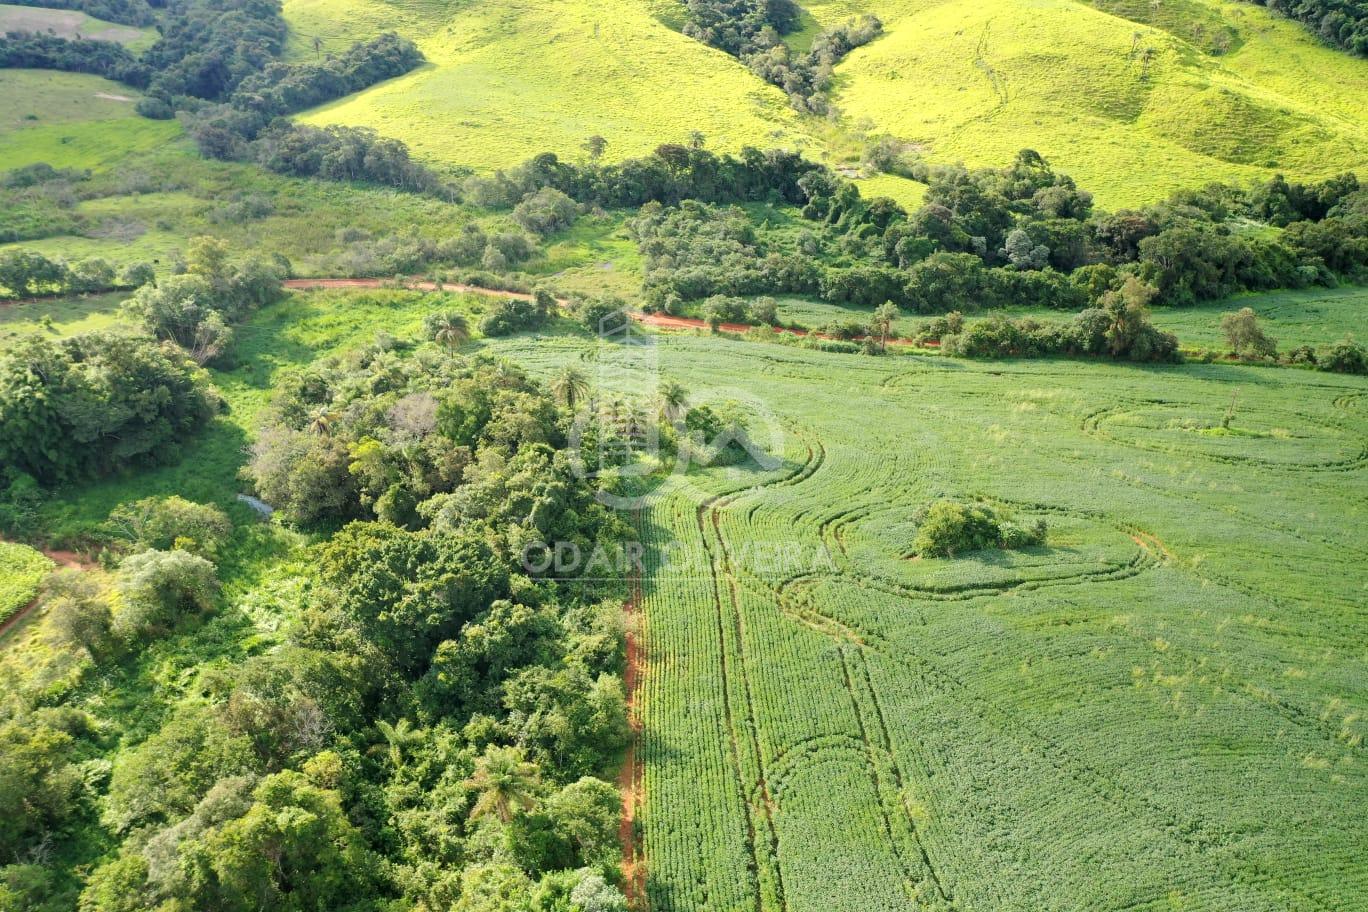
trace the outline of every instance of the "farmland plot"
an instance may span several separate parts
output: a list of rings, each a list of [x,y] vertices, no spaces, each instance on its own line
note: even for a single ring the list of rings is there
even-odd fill
[[[663,484],[646,509],[643,838],[653,910],[1098,909],[1368,909],[1368,823],[1356,809],[1368,798],[1363,755],[1368,686],[1364,655],[1368,547],[1359,532],[1368,511],[1368,382],[1305,372],[1217,365],[1149,368],[1066,362],[961,362],[929,357],[860,358],[695,337],[667,337],[656,344],[659,371],[695,393],[719,390],[770,409],[782,432],[776,466],[693,471]],[[916,509],[941,496],[983,500],[1050,529],[1044,546],[925,559],[912,551]],[[583,343],[505,342],[501,349],[539,371],[596,357]]]

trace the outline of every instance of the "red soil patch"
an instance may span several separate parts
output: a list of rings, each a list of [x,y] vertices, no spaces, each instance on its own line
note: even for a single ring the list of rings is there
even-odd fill
[[[628,901],[632,909],[646,909],[646,874],[645,861],[636,840],[634,828],[636,808],[642,800],[642,770],[636,754],[641,727],[640,714],[636,699],[642,674],[642,657],[639,631],[641,592],[641,569],[639,565],[631,575],[631,596],[623,608],[627,617],[626,632],[626,664],[624,679],[631,736],[622,768],[617,779],[622,805],[618,836],[622,853],[620,868]],[[640,517],[638,513],[635,524],[640,528]]]

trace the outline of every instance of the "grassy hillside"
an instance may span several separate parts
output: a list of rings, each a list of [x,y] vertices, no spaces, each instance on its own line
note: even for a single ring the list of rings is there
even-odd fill
[[[801,143],[804,129],[779,91],[759,81],[726,55],[702,46],[661,24],[645,0],[626,0],[602,5],[570,0],[534,3],[517,0],[495,4],[340,3],[335,0],[288,0],[284,11],[296,35],[296,53],[311,54],[310,35],[330,41],[330,47],[393,28],[418,43],[431,64],[415,72],[307,115],[305,121],[369,126],[403,140],[425,159],[486,170],[511,165],[546,150],[577,157],[584,139],[597,133],[608,139],[610,158],[639,155],[664,142],[684,142],[692,129],[704,132],[711,148],[730,151],[747,144],[761,147]]]
[[[1368,91],[1368,62],[1320,45],[1298,25],[1234,0],[1182,0],[1157,6],[1137,0],[990,0],[820,0],[805,5],[803,27],[789,42],[800,50],[820,28],[862,13],[876,13],[886,24],[886,34],[839,65],[835,99],[847,117],[840,131],[791,113],[778,93],[735,60],[680,35],[683,8],[674,0],[623,0],[593,5],[574,0],[456,4],[288,0],[294,56],[313,56],[315,36],[331,52],[388,28],[418,41],[431,64],[410,75],[308,114],[309,122],[363,124],[403,139],[428,160],[484,170],[506,166],[545,149],[576,156],[586,135],[608,137],[610,157],[634,155],[699,128],[718,149],[755,145],[808,145],[819,156],[852,157],[851,134],[868,128],[920,143],[931,159],[998,166],[1023,147],[1035,147],[1113,207],[1151,201],[1180,187],[1211,180],[1249,181],[1279,171],[1317,178],[1368,162],[1368,121],[1360,100]]]
[[[1098,0],[1117,14],[1071,0],[1013,0],[925,2],[918,0],[812,3],[818,16],[832,22],[857,10],[877,13],[888,27],[884,38],[852,54],[838,69],[837,102],[851,117],[923,146],[933,160],[961,160],[976,166],[1001,164],[1022,147],[1036,148],[1111,207],[1153,200],[1175,189],[1210,180],[1247,181],[1280,170],[1312,177],[1360,167],[1368,160],[1368,122],[1361,100],[1368,92],[1368,62],[1316,44],[1300,27],[1249,4],[1194,0],[1159,7],[1178,11],[1159,15],[1150,4]],[[1201,46],[1225,26],[1231,30],[1228,52],[1216,56]],[[1196,36],[1191,24],[1209,21]]]
[[[136,115],[133,107],[141,94],[125,85],[91,75],[43,70],[0,69],[0,169],[9,169],[43,161],[55,167],[106,168],[125,163],[128,156],[162,147],[182,135],[181,127],[174,121],[153,121]]]
[[[139,28],[105,21],[78,11],[0,4],[0,34],[11,31],[49,32],[65,38],[81,38],[117,42],[125,45],[135,52],[145,49],[157,40],[157,32],[149,28]]]

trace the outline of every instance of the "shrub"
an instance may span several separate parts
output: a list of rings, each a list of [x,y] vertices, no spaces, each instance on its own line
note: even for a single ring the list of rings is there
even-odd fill
[[[1350,374],[1368,374],[1368,351],[1363,344],[1357,342],[1350,335],[1344,338],[1320,349],[1315,354],[1315,363],[1320,370]]]
[[[549,315],[549,311],[543,298],[539,296],[537,300],[529,301],[513,298],[501,299],[496,302],[482,320],[479,326],[480,332],[486,336],[503,336],[538,328],[545,323]]]
[[[0,444],[0,462],[48,483],[90,478],[133,465],[163,463],[176,459],[180,442],[203,426],[217,409],[219,400],[203,375],[175,349],[168,351],[147,338],[94,332],[56,342],[34,335],[21,341],[0,357]]]
[[[921,511],[916,518],[917,532],[912,546],[917,554],[927,557],[952,557],[956,554],[994,548],[1019,549],[1044,543],[1047,533],[1046,523],[1040,519],[1028,529],[1016,524],[1005,511],[982,502],[964,502],[951,499],[939,499]]]
[[[225,513],[216,507],[196,503],[173,495],[163,498],[151,497],[120,505],[110,515],[105,527],[115,536],[140,547],[165,551],[175,549],[212,556],[232,533],[232,525]]]

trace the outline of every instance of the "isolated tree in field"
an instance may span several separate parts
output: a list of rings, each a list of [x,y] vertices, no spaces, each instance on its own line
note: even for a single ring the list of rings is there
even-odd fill
[[[582,371],[572,366],[566,366],[559,371],[552,380],[550,387],[553,395],[559,403],[572,411],[589,396],[589,383]]]
[[[588,138],[583,144],[584,149],[592,161],[597,161],[603,156],[606,151],[608,143],[606,139],[600,135],[596,134]]]
[[[899,308],[889,300],[876,308],[870,324],[877,330],[880,336],[880,349],[886,348],[887,340],[892,325],[899,315]]]
[[[773,326],[778,321],[777,302],[771,297],[763,296],[753,300],[747,309],[747,315],[750,321],[757,324]]]
[[[1233,353],[1241,357],[1273,357],[1276,353],[1276,341],[1268,337],[1259,324],[1257,315],[1252,308],[1246,307],[1238,311],[1224,314],[1221,319],[1220,325]]]
[[[1108,325],[1105,335],[1110,352],[1114,355],[1124,354],[1131,349],[1135,339],[1148,327],[1148,305],[1157,293],[1156,289],[1132,275],[1128,275],[1120,289],[1106,293],[1101,303],[1108,318]]]
[[[507,823],[518,811],[528,811],[535,805],[538,782],[538,771],[536,765],[527,761],[521,748],[491,746],[476,762],[474,773],[463,783],[478,793],[470,814],[471,819],[478,820],[492,813],[502,822]]]
[[[468,322],[461,314],[451,311],[430,314],[425,320],[425,326],[432,340],[442,346],[452,350],[470,340],[470,333]]]
[[[704,148],[706,141],[705,135],[697,129],[690,131],[688,138],[688,144],[690,148],[697,150]]]

